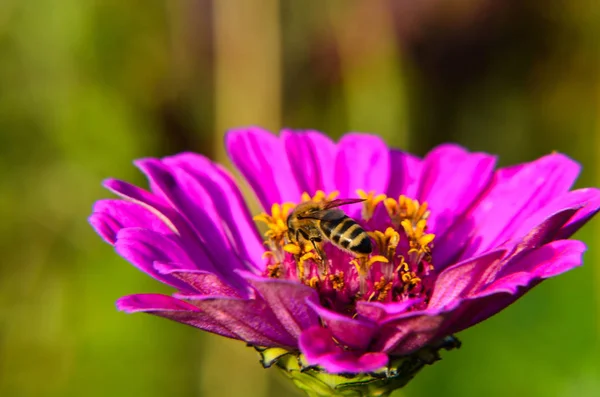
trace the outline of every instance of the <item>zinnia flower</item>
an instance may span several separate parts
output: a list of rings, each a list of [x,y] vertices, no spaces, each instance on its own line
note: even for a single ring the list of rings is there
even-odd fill
[[[532,162],[495,170],[496,157],[483,153],[472,153],[454,144],[439,145],[422,159],[388,147],[378,136],[350,133],[336,143],[319,132],[284,130],[278,137],[257,127],[230,131],[225,138],[229,155],[258,198],[264,212],[252,217],[232,176],[223,167],[202,156],[188,152],[161,159],[147,158],[135,163],[149,179],[150,192],[113,178],[104,185],[122,198],[97,201],[90,219],[92,226],[123,257],[149,275],[177,290],[173,295],[140,294],[123,297],[116,303],[119,310],[154,314],[250,344],[262,352],[265,367],[275,363],[288,369],[299,386],[311,391],[307,374],[341,374],[322,380],[329,388],[343,387],[344,380],[372,387],[400,387],[426,363],[434,361],[440,348],[457,346],[451,335],[479,323],[510,305],[541,281],[581,265],[584,243],[567,239],[600,209],[600,190],[591,188],[570,191],[581,167],[565,155],[554,153]],[[287,219],[299,203],[309,201],[321,207],[317,216],[302,219],[321,234],[317,240],[303,232],[295,239]],[[326,232],[317,223],[332,211],[339,217],[341,209],[357,226],[340,238],[343,227]],[[363,202],[322,210],[358,197]],[[367,254],[355,252],[361,238]]]

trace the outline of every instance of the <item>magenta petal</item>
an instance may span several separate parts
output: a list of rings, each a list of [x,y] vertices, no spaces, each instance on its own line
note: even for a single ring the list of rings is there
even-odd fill
[[[558,154],[553,154],[544,157],[534,162],[519,166],[499,170],[496,175],[494,184],[478,204],[471,214],[472,223],[477,225],[477,233],[474,237],[475,243],[469,244],[462,256],[463,258],[475,255],[512,238],[520,226],[524,222],[539,208],[551,202],[554,198],[567,192],[575,180],[580,170],[579,165],[564,155]]]
[[[154,266],[154,262],[175,262],[180,263],[183,268],[195,269],[196,267],[183,250],[176,242],[162,235],[147,229],[134,228],[122,229],[117,235],[117,239],[115,245],[115,249],[119,254],[141,270],[159,280],[184,291],[190,288],[183,282],[172,276],[162,274],[157,271]]]
[[[448,144],[438,146],[425,156],[421,173],[421,182],[417,199],[421,202],[427,202],[432,215],[428,218],[428,229],[436,235],[436,239],[441,239],[446,231],[461,214],[466,211],[488,185],[492,177],[496,160],[494,156],[481,153],[470,153],[457,145]]]
[[[288,333],[268,306],[263,300],[246,300],[230,298],[212,297],[205,297],[199,296],[198,299],[189,299],[205,313],[224,326],[237,336],[235,337],[257,346],[270,347],[278,346],[294,349],[297,345],[297,339]]]
[[[181,300],[169,296],[158,294],[136,294],[119,298],[116,303],[118,310],[129,313],[153,311],[188,311],[197,312],[200,310],[197,307]]]
[[[185,283],[196,291],[195,294],[199,294],[218,296],[242,298],[246,298],[247,295],[232,287],[227,284],[216,274],[205,271],[184,268],[178,263],[168,263],[154,262],[155,269],[161,274],[173,276]],[[182,298],[187,295],[181,295]]]
[[[267,131],[257,127],[248,127],[250,128],[230,130],[226,136],[226,147],[231,160],[237,167],[253,189],[264,209],[269,211],[273,203],[296,202],[300,199],[301,194],[293,177],[293,173],[288,160],[283,142],[276,136]]]
[[[466,260],[448,268],[441,272],[436,281],[434,289],[428,305],[428,310],[432,310],[439,309],[465,297],[480,284],[482,279],[487,279],[486,272],[494,271],[506,253],[505,249],[499,249],[480,256]]]
[[[388,361],[388,356],[383,353],[369,353],[350,351],[344,351],[333,341],[331,332],[327,329],[318,326],[314,326],[304,331],[300,337],[299,344],[301,352],[304,354],[309,365],[317,365],[322,367],[328,372],[333,374],[342,373],[362,373],[375,371],[387,365]]]
[[[440,337],[440,329],[446,318],[447,314],[444,314],[429,310],[425,312],[411,312],[393,319],[381,323],[380,335],[373,349],[399,355],[409,354],[423,347]]]
[[[111,244],[115,243],[117,234],[122,228],[135,227],[149,229],[166,235],[174,233],[163,221],[152,212],[136,203],[121,200],[107,199],[98,201],[94,204],[93,213],[90,217],[89,221],[94,228],[105,240]]]
[[[315,290],[305,285],[292,281],[273,279],[267,279],[255,276],[247,272],[239,273],[256,289],[267,303],[279,321],[283,326],[294,338],[298,338],[302,330],[314,325],[318,324],[318,317],[306,302],[318,301],[318,296]]]
[[[577,212],[569,221],[566,225],[563,226],[557,236],[556,238],[565,239],[570,237],[594,216],[600,209],[600,189],[594,188],[587,188],[585,189],[581,189],[570,192],[565,196],[569,203],[560,203],[565,206],[575,205],[577,203],[582,203],[582,207]]]
[[[452,323],[447,328],[447,333],[455,333],[472,326],[486,319],[507,307],[542,280],[562,273],[581,265],[585,246],[582,242],[573,240],[562,240],[552,242],[519,258],[505,266],[499,275],[498,279],[484,288],[471,295],[468,300],[461,303],[460,307],[452,316]]]
[[[352,198],[357,197],[356,190],[361,189],[367,192],[372,191],[378,193],[387,191],[389,176],[389,150],[383,140],[376,136],[363,134],[351,133],[343,136],[338,145],[338,151],[335,163],[335,176],[340,198]]]
[[[327,193],[333,192],[336,188],[334,180],[334,172],[333,165],[337,151],[335,143],[328,136],[316,131],[304,131],[282,130],[280,137],[283,141],[291,168],[294,173],[296,181],[300,191],[314,195],[317,190],[321,190]]]
[[[118,309],[129,313],[144,312],[166,318],[227,337],[234,338],[238,337],[225,327],[210,317],[203,313],[196,307],[188,303],[172,297],[158,294],[137,294],[123,297],[118,300],[116,304]]]
[[[354,319],[326,309],[320,305],[309,301],[309,304],[318,314],[334,338],[341,344],[353,349],[364,350],[369,346],[373,337],[377,331],[377,326],[373,323],[358,319]]]
[[[190,251],[190,255],[195,258],[208,257],[211,263],[219,264],[219,268],[204,269],[220,275],[238,286],[244,285],[234,269],[247,269],[248,262],[242,261],[233,250],[226,236],[222,222],[217,215],[212,198],[212,193],[203,188],[187,173],[182,168],[170,167],[156,159],[145,159],[136,161],[136,165],[153,181],[155,191],[172,204],[181,214],[185,214],[185,218],[199,240],[200,244],[186,244],[186,248]]]
[[[543,279],[555,276],[582,264],[582,256],[586,248],[585,244],[580,241],[574,240],[557,240],[549,243],[537,249],[530,252],[525,255],[510,262],[504,266],[498,275],[496,280],[476,295],[484,294],[489,292],[504,291],[511,293],[516,293],[516,287],[526,286],[531,279]]]
[[[242,196],[231,175],[225,170],[204,157],[191,153],[183,153],[176,156],[168,157],[162,160],[165,164],[175,169],[179,168],[184,171],[180,178],[182,182],[187,180],[190,185],[198,185],[195,189],[203,189],[205,193],[200,199],[203,208],[210,209],[209,213],[214,214],[213,220],[235,251],[249,264],[255,269],[262,270],[262,262],[260,264],[255,263],[265,250],[255,224],[252,219]],[[193,180],[188,179],[189,175]]]
[[[416,298],[398,302],[382,303],[378,302],[358,301],[356,304],[356,311],[361,316],[375,322],[380,322],[392,319],[399,315],[405,314],[409,308],[422,302],[423,302],[423,298]]]
[[[390,161],[389,182],[386,194],[389,197],[396,199],[401,195],[413,198],[417,196],[422,166],[422,160],[416,156],[394,149],[390,149],[389,153],[390,157]]]
[[[115,194],[127,201],[135,203],[151,212],[164,222],[172,231],[181,233],[180,229],[182,221],[178,213],[159,197],[145,190],[126,182],[115,179],[108,179],[103,182],[103,186]]]

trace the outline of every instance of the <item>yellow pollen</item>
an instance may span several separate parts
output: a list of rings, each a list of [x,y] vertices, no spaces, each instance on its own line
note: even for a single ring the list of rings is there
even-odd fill
[[[338,291],[344,290],[343,289],[345,285],[344,278],[344,273],[343,271],[339,271],[334,274],[329,274],[329,279],[332,284],[333,289],[334,289]]]
[[[283,250],[294,255],[298,255],[301,253],[301,249],[298,245],[290,243],[283,246]]]
[[[268,277],[273,278],[279,278],[281,275],[282,271],[281,264],[279,263],[275,263],[268,266],[267,267],[268,273]]]
[[[362,214],[362,218],[366,221],[370,220],[372,217],[376,208],[379,203],[384,201],[388,197],[384,194],[375,195],[375,191],[369,191],[367,194],[363,189],[358,189],[356,192],[360,198],[365,200],[363,204]]]
[[[374,288],[378,293],[377,301],[381,301],[385,300],[390,291],[391,291],[393,284],[391,281],[386,281],[385,277],[381,277],[380,281],[374,283]]]

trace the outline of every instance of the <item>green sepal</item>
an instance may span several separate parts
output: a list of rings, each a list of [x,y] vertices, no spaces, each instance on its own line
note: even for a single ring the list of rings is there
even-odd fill
[[[262,365],[266,368],[276,365],[299,389],[303,390],[311,397],[381,397],[388,396],[392,392],[405,386],[425,365],[430,365],[441,358],[438,352],[442,349],[449,350],[460,347],[460,341],[453,336],[449,336],[410,355],[398,357],[391,357],[387,366],[375,372],[362,374],[328,374],[322,368],[308,365],[303,355],[296,351],[290,351],[280,348],[265,348],[255,347],[260,354]]]

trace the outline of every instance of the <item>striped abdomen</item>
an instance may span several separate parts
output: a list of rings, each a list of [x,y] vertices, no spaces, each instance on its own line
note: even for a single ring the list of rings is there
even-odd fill
[[[357,255],[369,255],[372,251],[372,245],[368,235],[354,220],[349,217],[344,215],[343,217],[333,220],[320,220],[320,227],[327,238],[333,243],[343,249],[351,252]]]

